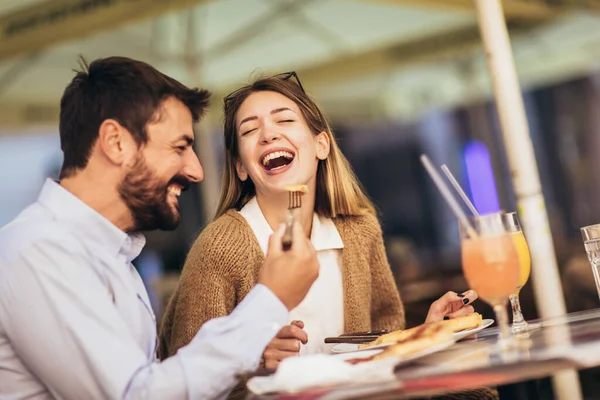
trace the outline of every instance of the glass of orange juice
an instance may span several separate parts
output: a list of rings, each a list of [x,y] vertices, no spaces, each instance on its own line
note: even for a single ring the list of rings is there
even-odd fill
[[[519,333],[527,331],[529,327],[522,314],[519,298],[520,289],[525,285],[529,278],[531,270],[531,258],[529,248],[521,227],[518,216],[516,212],[511,212],[503,215],[506,230],[510,232],[517,252],[520,266],[519,281],[515,290],[509,297],[513,314],[513,318],[512,329],[513,333]]]
[[[519,282],[520,267],[519,260],[512,234],[507,230],[503,221],[503,213],[495,213],[471,219],[477,237],[469,237],[465,228],[461,225],[461,251],[463,271],[470,287],[476,291],[481,298],[493,307],[496,317],[496,321],[500,329],[499,344],[501,349],[505,349],[511,342],[511,335],[509,327],[506,307],[510,295],[513,294]]]

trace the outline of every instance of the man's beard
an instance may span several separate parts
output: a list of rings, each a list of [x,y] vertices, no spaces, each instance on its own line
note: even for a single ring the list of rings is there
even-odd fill
[[[178,225],[181,219],[178,204],[175,209],[168,203],[168,186],[173,183],[180,184],[185,191],[189,186],[190,181],[181,175],[177,175],[164,184],[148,166],[141,154],[130,168],[119,185],[118,190],[120,196],[132,214],[134,225],[130,231],[152,230],[156,229],[167,230],[174,230]]]

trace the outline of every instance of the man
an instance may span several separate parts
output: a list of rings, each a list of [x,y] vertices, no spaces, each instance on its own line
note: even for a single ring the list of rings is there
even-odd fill
[[[202,90],[190,89],[144,63],[126,58],[114,57],[95,61],[75,76],[62,96],[59,128],[64,160],[59,183],[47,180],[37,201],[0,231],[0,398],[21,399],[61,398],[66,399],[203,399],[224,398],[235,383],[237,374],[255,370],[265,347],[288,320],[288,312],[302,300],[318,273],[318,264],[313,249],[299,226],[295,226],[293,248],[286,253],[281,250],[282,230],[273,235],[258,285],[230,316],[212,321],[205,325],[190,344],[162,363],[156,361],[156,323],[143,283],[131,263],[145,244],[139,230],[174,229],[179,222],[178,196],[189,184],[203,180],[202,168],[193,150],[193,122],[200,118],[208,104],[209,92]]]

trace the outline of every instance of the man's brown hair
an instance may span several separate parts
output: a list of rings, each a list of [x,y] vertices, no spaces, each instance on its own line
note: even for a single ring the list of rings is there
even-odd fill
[[[110,57],[96,60],[89,65],[81,58],[81,69],[66,88],[61,100],[59,130],[62,150],[64,154],[64,159],[60,177],[65,179],[86,166],[97,138],[101,124],[108,119],[114,119],[129,131],[139,146],[144,145],[148,140],[146,126],[160,117],[160,106],[168,98],[176,98],[188,107],[195,123],[202,117],[208,105],[210,94],[207,90],[191,89],[174,79],[158,71],[147,63],[123,57]]]

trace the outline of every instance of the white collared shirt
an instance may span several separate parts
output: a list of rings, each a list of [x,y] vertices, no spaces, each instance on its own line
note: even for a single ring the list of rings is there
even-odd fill
[[[229,316],[207,322],[189,345],[180,349],[177,355],[160,363],[156,361],[156,323],[144,285],[131,262],[141,251],[145,243],[143,236],[126,234],[55,182],[47,180],[37,202],[26,209],[12,222],[0,230],[0,399],[224,399],[236,383],[236,374],[254,371],[265,347],[289,318],[287,310],[277,297],[263,285],[257,285]]]
[[[330,218],[323,218],[314,213],[311,234],[311,241],[315,249],[320,266],[319,276],[300,305],[290,312],[290,321],[297,320],[303,321],[308,335],[308,344],[301,347],[301,354],[325,353],[329,352],[332,346],[324,343],[324,338],[337,336],[344,333],[344,304],[341,265],[341,250],[344,246],[338,231],[333,222]],[[240,210],[240,214],[247,220],[257,239],[263,252],[266,254],[269,238],[273,232],[265,218],[255,197]]]

